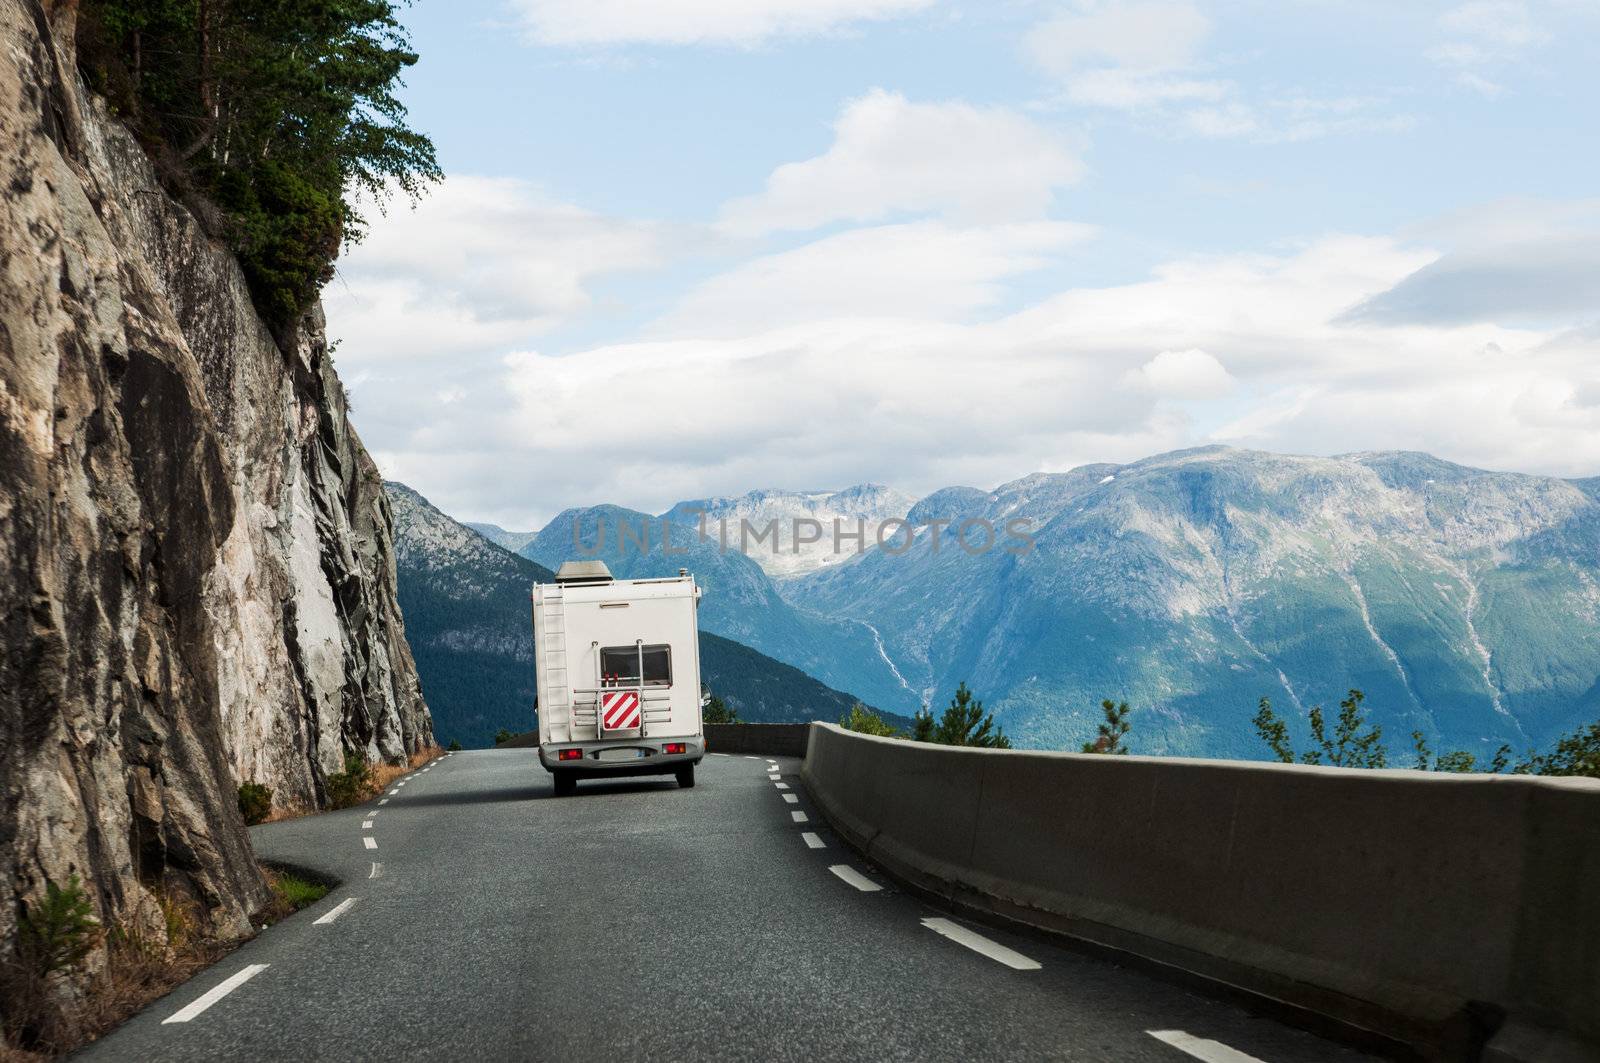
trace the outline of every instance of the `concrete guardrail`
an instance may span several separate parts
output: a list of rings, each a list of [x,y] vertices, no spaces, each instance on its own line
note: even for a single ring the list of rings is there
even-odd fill
[[[1262,763],[967,749],[869,737],[818,722],[811,726],[802,777],[815,803],[845,840],[902,882],[962,909],[1053,931],[1410,1045],[1427,1059],[1600,1060],[1600,781],[1340,769]]]
[[[704,731],[708,751],[735,754],[756,754],[801,757],[805,756],[810,724],[747,724],[705,724]]]

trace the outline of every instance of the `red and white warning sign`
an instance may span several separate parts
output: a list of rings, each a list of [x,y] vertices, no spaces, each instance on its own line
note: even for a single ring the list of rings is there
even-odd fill
[[[601,702],[601,713],[604,730],[622,730],[639,728],[641,715],[639,693],[634,690],[614,690],[603,692]]]

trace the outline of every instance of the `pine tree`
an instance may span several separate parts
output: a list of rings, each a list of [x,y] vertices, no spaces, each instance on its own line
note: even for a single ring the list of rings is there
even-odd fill
[[[992,714],[985,713],[983,703],[976,699],[965,683],[961,681],[953,698],[936,725],[933,724],[931,712],[927,713],[928,724],[921,723],[924,713],[919,713],[914,736],[919,736],[926,731],[931,737],[924,739],[940,744],[992,748],[1011,748],[1010,741],[995,724]]]
[[[1126,755],[1129,751],[1123,741],[1132,728],[1127,720],[1130,710],[1127,701],[1116,703],[1106,698],[1101,704],[1104,722],[1098,726],[1096,740],[1082,744],[1082,753],[1093,754]]]

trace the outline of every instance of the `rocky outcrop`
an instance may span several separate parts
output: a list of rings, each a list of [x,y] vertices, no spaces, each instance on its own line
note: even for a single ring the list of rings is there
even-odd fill
[[[390,512],[380,477],[347,419],[347,406],[315,313],[281,347],[257,317],[234,257],[164,191],[140,146],[76,77],[71,3],[0,0],[0,368],[0,834],[0,953],[22,908],[74,873],[87,883],[101,919],[159,930],[156,891],[198,900],[216,933],[239,934],[266,895],[235,800],[240,781],[265,782],[287,803],[314,803],[348,751],[393,760],[433,740],[396,600]]]

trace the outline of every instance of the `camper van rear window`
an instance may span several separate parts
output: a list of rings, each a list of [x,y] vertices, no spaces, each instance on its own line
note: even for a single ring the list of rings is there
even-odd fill
[[[669,645],[646,645],[641,648],[637,646],[617,647],[605,647],[600,650],[600,670],[603,682],[611,682],[629,685],[639,682],[641,657],[643,664],[643,686],[671,686],[671,651]]]

